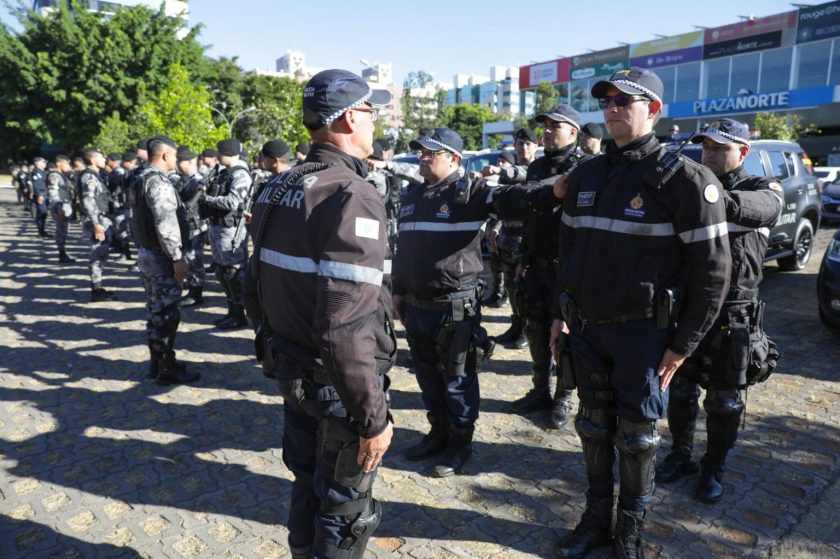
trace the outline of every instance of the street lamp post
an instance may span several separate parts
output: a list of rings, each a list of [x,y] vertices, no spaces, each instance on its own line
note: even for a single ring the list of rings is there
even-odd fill
[[[232,120],[229,120],[225,114],[215,107],[209,107],[223,118],[228,127],[229,132],[228,137],[231,138],[233,137],[232,130],[236,122],[245,114],[252,111],[256,110],[255,106],[250,107],[242,110],[237,113]]]

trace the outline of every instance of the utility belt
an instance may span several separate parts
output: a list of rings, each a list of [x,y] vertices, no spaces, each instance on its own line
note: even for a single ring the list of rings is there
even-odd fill
[[[237,219],[235,213],[229,213],[225,215],[220,217],[216,216],[210,219],[211,225],[215,226],[234,227],[236,224]]]
[[[434,298],[420,298],[410,294],[406,295],[406,302],[410,305],[420,310],[441,311],[452,310],[453,318],[454,321],[463,320],[466,316],[465,311],[469,305],[469,301],[477,299],[477,286],[472,286],[469,288]]]
[[[730,289],[725,300],[724,305],[741,304],[753,304],[758,302],[758,297],[759,289]]]
[[[560,310],[565,321],[570,324],[578,321],[587,324],[611,324],[624,323],[637,320],[657,318],[657,328],[664,329],[672,328],[676,323],[678,311],[678,290],[674,288],[663,290],[662,296],[658,297],[654,307],[610,317],[606,319],[591,319],[581,312],[567,291],[559,295]]]

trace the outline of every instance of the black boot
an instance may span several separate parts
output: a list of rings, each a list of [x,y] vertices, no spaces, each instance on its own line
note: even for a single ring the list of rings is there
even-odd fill
[[[549,427],[556,429],[560,429],[567,421],[572,408],[572,390],[564,390],[559,386],[560,380],[559,375],[557,375],[558,386],[556,390],[551,410],[549,421]]]
[[[63,264],[67,263],[67,264],[76,262],[76,260],[68,255],[65,250],[63,250],[63,249],[59,251],[59,262]]]
[[[617,513],[615,532],[613,543],[613,548],[616,559],[644,559],[644,551],[642,545],[641,533],[644,527],[645,512],[628,511],[620,508]]]
[[[535,366],[532,378],[534,387],[523,397],[512,402],[509,407],[509,410],[514,413],[528,413],[536,411],[551,409],[553,404],[550,387],[550,371],[548,367],[539,367]]]
[[[188,307],[197,306],[203,303],[203,289],[200,285],[196,287],[190,287],[188,294],[179,301],[178,306],[183,308],[184,307]]]
[[[519,338],[524,336],[524,330],[525,322],[518,314],[513,314],[511,317],[511,325],[505,332],[500,335],[495,337],[495,341],[500,344],[508,344],[517,341]]]
[[[101,287],[101,284],[94,284],[91,291],[90,302],[100,302],[116,300],[117,298],[114,294],[108,291]]]
[[[445,424],[430,413],[427,413],[428,420],[431,425],[431,429],[429,433],[425,435],[419,443],[408,448],[404,453],[404,457],[410,461],[421,461],[442,454],[446,448],[447,438],[447,432]]]
[[[296,547],[289,544],[289,550],[291,554],[291,559],[311,559],[313,546],[311,545],[303,547]]]
[[[655,478],[657,482],[664,483],[668,483],[676,481],[683,477],[696,474],[699,470],[699,466],[697,460],[690,455],[685,455],[678,451],[672,451],[665,459],[661,465],[656,468]]]
[[[661,465],[656,468],[655,478],[657,482],[666,483],[674,482],[683,477],[695,474],[699,471],[698,462],[692,457],[696,422],[699,411],[698,397],[700,393],[698,384],[691,379],[692,375],[684,375],[690,370],[686,369],[675,376],[670,387],[670,398],[667,413],[668,427],[673,439],[671,452],[665,459]]]
[[[560,556],[566,559],[577,559],[585,557],[595,548],[607,545],[612,541],[613,519],[613,497],[594,499],[587,495],[587,506],[578,524],[571,533],[561,538],[558,543],[558,549]]]
[[[169,353],[160,361],[157,379],[157,384],[161,386],[169,386],[175,384],[185,384],[197,380],[200,375],[195,372],[188,372],[184,363],[176,361],[174,353]]]
[[[435,467],[434,472],[436,477],[448,477],[460,472],[463,466],[473,451],[471,446],[474,430],[474,426],[464,427],[458,427],[451,424],[448,431],[448,440],[440,462]]]
[[[232,314],[232,305],[229,301],[228,303],[228,307],[227,312],[224,316],[217,318],[213,320],[214,325],[218,325],[217,326],[221,323],[226,321],[231,318]]]
[[[230,306],[231,315],[230,316],[216,324],[216,327],[221,330],[230,330],[244,327],[248,323],[244,313],[244,306],[235,303]]]
[[[154,379],[158,377],[160,370],[160,364],[163,359],[164,354],[161,352],[150,348],[150,361],[147,379]]]
[[[700,478],[696,490],[696,496],[698,500],[707,504],[714,504],[720,501],[724,493],[723,479],[723,475],[725,468],[723,463],[714,463],[706,457],[703,458]]]

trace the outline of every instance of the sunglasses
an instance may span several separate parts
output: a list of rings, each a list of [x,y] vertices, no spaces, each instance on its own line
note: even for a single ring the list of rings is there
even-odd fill
[[[371,108],[371,109],[357,107],[351,110],[362,112],[365,112],[371,114],[371,121],[375,123],[378,119],[379,114],[377,110]]]
[[[599,108],[603,110],[606,109],[614,102],[616,107],[623,108],[628,106],[632,103],[638,101],[651,101],[647,97],[636,95],[632,95],[621,93],[614,96],[605,96],[598,99]]]

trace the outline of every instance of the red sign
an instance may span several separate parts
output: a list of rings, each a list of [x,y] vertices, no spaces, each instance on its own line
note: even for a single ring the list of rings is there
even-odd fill
[[[740,39],[776,31],[796,28],[798,17],[798,11],[794,10],[789,12],[742,22],[705,30],[704,41],[706,45],[721,42]]]
[[[570,63],[568,58],[559,59],[520,67],[519,72],[519,90],[536,88],[540,82],[545,81],[553,84],[569,82]]]

